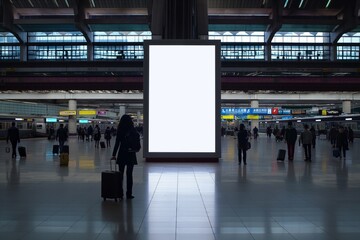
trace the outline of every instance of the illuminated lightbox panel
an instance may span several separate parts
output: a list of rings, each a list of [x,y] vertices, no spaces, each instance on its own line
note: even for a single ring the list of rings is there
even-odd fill
[[[159,40],[157,41],[145,41],[144,78],[144,158],[220,158],[220,41],[186,40]]]

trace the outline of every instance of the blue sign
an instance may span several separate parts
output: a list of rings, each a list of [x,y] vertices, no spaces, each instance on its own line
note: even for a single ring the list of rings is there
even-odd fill
[[[290,115],[291,114],[291,110],[289,109],[279,109],[279,114],[282,115]]]
[[[79,123],[85,124],[89,123],[89,120],[85,119],[79,119]]]
[[[57,122],[57,118],[46,118],[46,122],[49,123],[56,123]]]
[[[271,115],[271,108],[222,108],[221,110],[221,114],[224,115],[232,114],[235,115]]]

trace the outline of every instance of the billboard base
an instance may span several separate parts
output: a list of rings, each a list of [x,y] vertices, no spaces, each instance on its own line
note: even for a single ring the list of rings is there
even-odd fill
[[[148,162],[164,162],[171,163],[169,162],[180,163],[182,162],[187,163],[191,162],[198,163],[217,163],[219,162],[219,158],[145,158],[145,161]]]

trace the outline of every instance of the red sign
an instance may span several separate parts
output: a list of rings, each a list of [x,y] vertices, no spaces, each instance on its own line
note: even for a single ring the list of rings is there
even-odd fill
[[[272,114],[274,115],[278,115],[279,113],[279,109],[277,108],[272,108]]]

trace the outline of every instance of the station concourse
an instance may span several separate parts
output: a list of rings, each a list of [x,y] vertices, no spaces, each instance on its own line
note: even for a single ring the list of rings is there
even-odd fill
[[[248,165],[239,167],[237,159],[236,139],[232,136],[222,137],[222,156],[219,163],[148,163],[143,160],[140,151],[138,155],[139,163],[134,169],[134,199],[117,202],[111,200],[103,201],[100,195],[100,183],[101,171],[109,169],[109,160],[113,149],[95,149],[93,142],[83,142],[72,136],[68,143],[71,147],[69,167],[59,167],[59,156],[51,154],[54,142],[43,138],[21,140],[21,145],[28,149],[28,156],[24,159],[12,160],[9,154],[0,154],[0,239],[7,239],[142,239],[271,239],[289,239],[293,240],[310,239],[358,239],[360,219],[359,194],[359,157],[358,139],[351,145],[346,160],[340,160],[332,157],[332,148],[328,140],[318,140],[312,163],[304,162],[303,148],[296,146],[294,163],[276,161],[277,150],[286,146],[285,142],[278,142],[261,134],[257,140],[251,139],[252,149],[248,151]],[[6,142],[0,141],[0,146],[3,150]]]
[[[0,240],[111,240],[115,239],[136,240],[236,240],[358,240],[360,236],[360,113],[360,0],[251,0],[120,0],[0,0]],[[146,118],[145,99],[146,57],[144,43],[149,40],[164,41],[198,41],[217,40],[220,44],[219,58],[215,59],[220,61],[221,111],[227,112],[220,124],[231,134],[221,136],[221,156],[216,163],[202,162],[147,162],[141,150],[137,155],[139,164],[134,167],[134,199],[115,202],[111,199],[104,201],[100,195],[101,172],[110,169],[111,148],[94,148],[94,142],[79,140],[76,135],[78,127],[99,124],[103,133],[106,126],[116,126],[122,114],[131,114],[136,126],[141,128]],[[277,161],[278,150],[287,148],[284,141],[276,142],[274,137],[265,137],[266,126],[280,126],[291,120],[300,132],[309,120],[319,128],[311,163],[304,161],[303,148],[296,143],[294,161]],[[332,147],[326,136],[319,134],[335,125],[354,128],[355,140],[349,144],[346,159],[334,158]],[[236,134],[234,130],[242,122],[250,130],[258,126],[261,134],[257,140],[252,138],[246,166],[238,164]],[[69,167],[59,167],[59,156],[51,152],[56,141],[48,131],[62,123],[69,129]],[[21,145],[27,148],[27,158],[13,158],[6,151],[6,130],[14,120],[20,131]],[[188,116],[193,125],[188,128],[195,131],[203,126],[205,118],[196,113]],[[170,96],[179,91],[185,98],[190,87],[181,92],[173,87],[162,92]],[[173,118],[165,109],[161,116],[164,121],[171,122]],[[172,143],[176,137],[170,129],[166,129],[169,133],[168,142]],[[165,69],[171,64],[170,57],[163,60]],[[175,71],[167,77],[172,79],[179,74]],[[248,111],[257,114],[242,114]]]

